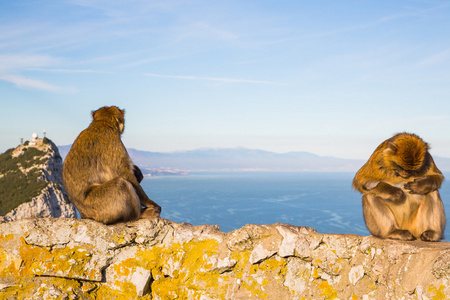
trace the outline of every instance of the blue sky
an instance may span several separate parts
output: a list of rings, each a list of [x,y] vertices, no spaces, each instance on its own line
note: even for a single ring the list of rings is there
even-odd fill
[[[2,110],[0,133],[0,152],[18,145],[21,137],[29,139],[34,131],[42,136],[42,129],[58,145],[69,145],[91,121],[91,111],[105,105],[115,105],[126,109],[126,128],[122,138],[126,146],[149,151],[171,151],[210,147],[242,147],[263,149],[277,152],[308,151],[321,155],[366,159],[378,144],[395,133],[405,131],[417,133],[432,145],[432,155],[450,156],[450,1],[159,1],[35,1],[1,1],[0,6],[0,99]]]

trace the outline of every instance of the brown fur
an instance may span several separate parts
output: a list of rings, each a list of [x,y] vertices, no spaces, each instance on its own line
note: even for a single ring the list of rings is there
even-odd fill
[[[400,133],[385,141],[379,145],[369,159],[356,174],[353,181],[353,188],[363,193],[363,212],[366,226],[373,235],[385,238],[408,240],[419,238],[426,241],[436,241],[443,238],[446,221],[444,209],[438,190],[445,178],[436,166],[429,152],[429,146],[421,138],[414,134]]]
[[[148,198],[139,183],[144,178],[138,167],[133,164],[120,137],[124,129],[124,111],[114,106],[110,107],[104,107],[92,112],[93,121],[76,139],[65,159],[63,167],[63,182],[70,199],[76,206],[82,218],[92,219],[107,224],[135,220],[141,218],[155,218],[160,216],[161,207]]]

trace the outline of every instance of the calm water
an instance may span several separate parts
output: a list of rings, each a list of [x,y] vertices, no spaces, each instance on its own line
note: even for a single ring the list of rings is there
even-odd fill
[[[279,222],[312,227],[322,233],[352,233],[362,235],[369,235],[363,220],[360,194],[352,190],[351,183],[354,173],[251,173],[242,173],[194,174],[189,176],[163,177],[154,177],[146,178],[141,184],[151,199],[155,201],[162,206],[162,217],[178,222],[187,222],[194,225],[209,224],[218,224],[223,231],[227,232],[241,227],[247,224],[269,224]],[[450,217],[450,185],[445,182],[440,191],[446,210],[446,214]],[[450,240],[450,231],[446,230],[446,240]]]

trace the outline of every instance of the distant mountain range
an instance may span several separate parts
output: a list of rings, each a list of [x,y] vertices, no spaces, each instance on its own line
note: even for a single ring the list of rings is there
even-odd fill
[[[262,150],[243,148],[236,148],[202,149],[172,152],[157,152],[143,151],[130,148],[128,152],[134,163],[142,169],[153,170],[178,170],[194,172],[204,171],[208,172],[221,171],[321,171],[330,172],[343,171],[356,172],[366,161],[355,159],[345,159],[325,156],[321,156],[307,152],[296,152],[278,153]],[[450,171],[450,158],[435,157],[436,164],[443,171]],[[64,158],[71,146],[67,145],[65,146],[59,146],[60,154]]]
[[[354,171],[359,169],[364,162],[361,160],[343,159],[332,157],[323,157],[307,152],[299,152],[277,153],[261,150],[242,148],[220,149],[201,149],[185,151],[169,152],[167,153],[143,151],[129,148],[128,152],[134,163],[143,169],[147,169],[195,171],[301,171]],[[71,146],[59,146],[61,156],[64,158]]]

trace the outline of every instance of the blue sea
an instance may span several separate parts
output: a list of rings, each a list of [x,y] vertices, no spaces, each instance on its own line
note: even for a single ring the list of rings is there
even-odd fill
[[[351,184],[354,173],[313,173],[303,172],[299,173],[261,172],[231,172],[229,173],[194,173],[187,176],[172,176],[150,177],[145,178],[141,184],[149,197],[163,207],[161,217],[177,222],[187,222],[194,225],[211,224],[218,224],[223,232],[228,232],[248,224],[257,224],[288,223],[299,226],[306,226],[315,228],[319,233],[349,233],[361,235],[370,235],[363,221],[361,202],[361,194],[352,189]],[[446,210],[446,214],[450,219],[450,185],[445,181],[440,191]],[[450,240],[450,228],[446,233],[446,240]]]

